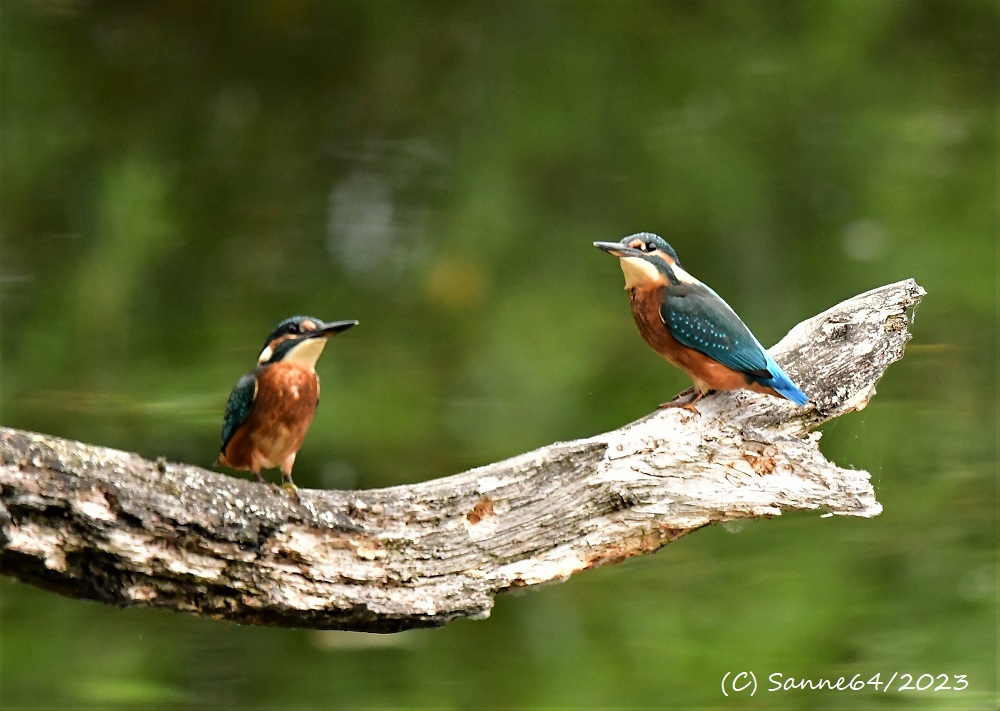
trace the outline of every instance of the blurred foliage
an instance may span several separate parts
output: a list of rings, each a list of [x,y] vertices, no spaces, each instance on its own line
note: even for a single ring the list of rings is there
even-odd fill
[[[654,556],[576,577],[567,584],[498,601],[492,620],[388,637],[248,628],[154,611],[109,609],[9,582],[2,584],[0,702],[4,708],[137,707],[704,708],[753,703],[756,708],[983,708],[997,703],[997,194],[998,8],[996,2],[892,0],[733,2],[335,2],[323,0],[124,2],[6,0],[0,7],[3,77],[0,294],[2,423],[208,466],[216,455],[224,401],[274,323],[291,314],[360,319],[362,326],[336,339],[319,364],[325,396],[295,470],[301,486],[379,487],[441,476],[552,442],[614,428],[642,415],[688,383],[641,342],[629,317],[618,267],[589,243],[653,229],[672,241],[687,269],[715,287],[768,344],[797,322],[853,294],[910,276],[928,289],[905,360],[891,368],[868,409],[827,426],[823,451],[837,462],[871,471],[886,513],[874,520],[826,520],[799,514],[730,531],[707,529]],[[722,699],[721,675],[745,669],[814,678],[898,672],[968,674],[967,692],[759,694],[752,702]]]

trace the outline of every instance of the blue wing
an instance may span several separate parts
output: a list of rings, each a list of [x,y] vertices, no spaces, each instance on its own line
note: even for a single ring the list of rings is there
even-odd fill
[[[244,423],[249,415],[257,393],[257,383],[255,375],[251,373],[241,377],[236,384],[227,403],[224,418],[221,451],[225,451],[226,447],[240,425]]]
[[[660,311],[661,319],[674,338],[681,344],[698,351],[732,369],[746,374],[749,379],[772,388],[783,396],[799,405],[807,404],[808,398],[780,368],[737,315],[720,296],[702,283],[678,287],[664,293]]]
[[[665,292],[660,311],[661,318],[673,337],[681,344],[698,351],[734,370],[762,378],[771,378],[766,352],[747,327],[723,299],[706,286],[699,284],[688,285]]]

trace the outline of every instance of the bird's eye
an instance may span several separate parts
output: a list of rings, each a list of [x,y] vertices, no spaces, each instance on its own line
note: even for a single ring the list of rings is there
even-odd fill
[[[645,245],[646,251],[651,253],[655,251],[656,249],[656,244],[653,242],[647,242]]]

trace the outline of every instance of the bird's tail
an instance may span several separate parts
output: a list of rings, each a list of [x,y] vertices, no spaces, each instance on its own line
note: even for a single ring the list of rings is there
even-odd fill
[[[768,370],[772,377],[769,379],[761,379],[759,382],[763,385],[770,387],[782,396],[800,406],[804,405],[808,403],[808,398],[805,394],[773,360],[768,354],[767,359]]]

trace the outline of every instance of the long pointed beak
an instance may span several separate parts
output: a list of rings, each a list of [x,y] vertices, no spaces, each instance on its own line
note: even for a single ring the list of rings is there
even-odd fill
[[[643,253],[633,248],[625,246],[619,242],[606,242],[598,241],[593,243],[594,246],[616,257],[637,256],[641,256]]]
[[[358,325],[359,321],[355,320],[343,320],[320,324],[318,328],[303,335],[307,338],[328,337],[346,330]]]

